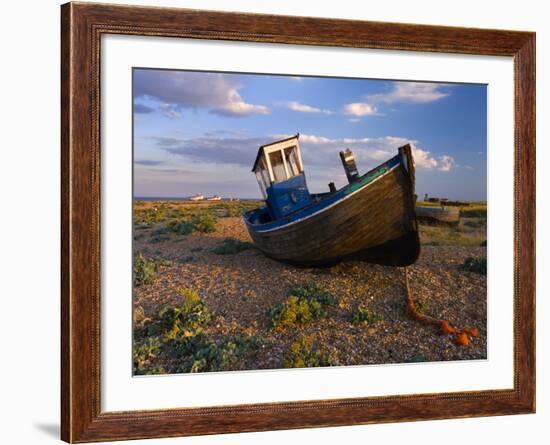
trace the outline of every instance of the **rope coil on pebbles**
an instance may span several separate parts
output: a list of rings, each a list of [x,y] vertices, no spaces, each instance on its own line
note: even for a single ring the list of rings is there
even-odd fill
[[[469,344],[471,338],[480,336],[477,328],[457,328],[452,326],[447,320],[439,319],[423,314],[417,310],[416,306],[413,299],[413,294],[409,284],[409,272],[407,267],[404,268],[405,276],[405,282],[407,293],[406,300],[407,314],[413,319],[418,321],[423,324],[437,326],[443,335],[454,335],[454,340],[457,345],[466,346]]]

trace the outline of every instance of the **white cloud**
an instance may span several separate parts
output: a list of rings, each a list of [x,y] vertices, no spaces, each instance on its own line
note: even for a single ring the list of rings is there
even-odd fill
[[[182,114],[178,111],[178,107],[176,105],[172,104],[161,104],[159,108],[164,116],[170,119],[177,119],[182,117]]]
[[[296,82],[302,82],[303,78],[304,77],[296,76],[289,76],[288,79]]]
[[[434,169],[438,167],[438,160],[431,156],[430,152],[422,149],[415,146],[411,146],[414,160],[417,167],[422,168],[429,170]]]
[[[364,102],[355,102],[357,103],[352,103],[345,105],[344,110],[345,114],[361,117],[369,115],[376,115],[377,111],[376,107],[368,103]]]
[[[321,109],[313,107],[308,105],[293,101],[294,102],[289,102],[287,105],[289,109],[294,111],[308,113],[320,113]]]
[[[269,110],[266,106],[249,104],[243,101],[236,89],[230,89],[227,94],[228,99],[226,103],[219,107],[211,110],[213,113],[226,116],[244,116],[256,114],[269,114]]]
[[[139,114],[146,114],[154,112],[155,110],[152,108],[140,103],[134,103],[134,113]]]
[[[358,122],[358,118],[371,115],[381,115],[378,111],[377,104],[410,103],[426,103],[436,101],[449,96],[450,93],[441,90],[442,86],[439,84],[415,82],[392,82],[392,87],[390,92],[367,95],[365,101],[346,104],[344,107],[344,113],[348,115],[355,116],[355,119],[349,119],[350,122]]]
[[[383,93],[368,95],[366,98],[369,103],[385,103],[389,104],[394,103],[426,103],[436,101],[447,97],[450,93],[442,91],[442,85],[440,84],[419,82],[392,82],[392,89],[387,93]]]
[[[393,154],[388,150],[384,149],[373,149],[369,154],[370,157],[375,160],[379,161],[383,161],[387,159]]]
[[[454,158],[448,155],[444,155],[439,158],[439,165],[438,169],[442,171],[447,172],[451,170],[455,165],[455,162]]]
[[[332,114],[332,111],[326,109],[322,109],[305,104],[295,101],[290,101],[288,102],[278,102],[278,104],[284,106],[293,111],[304,113],[315,113]]]
[[[334,142],[334,140],[321,136],[302,134],[301,134],[299,138],[299,139],[301,143],[310,144],[328,144]],[[284,135],[286,136],[282,136],[282,138],[285,138],[289,136]]]
[[[367,143],[372,139],[368,138],[343,138],[342,141],[346,144]]]
[[[455,162],[454,157],[447,155],[443,155],[436,157],[432,156],[430,152],[422,149],[413,144],[411,144],[413,155],[414,160],[417,167],[429,170],[438,170],[444,172],[448,172],[458,166]]]
[[[269,108],[263,105],[247,103],[239,93],[241,77],[234,75],[226,75],[214,73],[201,73],[181,71],[155,70],[135,70],[134,75],[134,98],[146,97],[171,106],[177,111],[185,108],[194,109],[207,109],[212,113],[227,116],[239,117],[257,114],[269,114]]]

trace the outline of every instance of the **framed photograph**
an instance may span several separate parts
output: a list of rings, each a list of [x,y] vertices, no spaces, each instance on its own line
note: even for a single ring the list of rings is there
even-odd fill
[[[62,256],[62,439],[70,443],[527,413],[535,412],[535,33],[98,4],[68,3],[62,6]]]

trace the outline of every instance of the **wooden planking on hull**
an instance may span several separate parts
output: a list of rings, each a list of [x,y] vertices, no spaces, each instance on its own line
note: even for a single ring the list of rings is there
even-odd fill
[[[396,239],[384,243],[380,245],[353,252],[347,255],[335,257],[326,257],[316,260],[311,259],[301,260],[282,260],[275,258],[264,252],[267,256],[279,261],[282,261],[297,267],[329,267],[337,264],[342,261],[362,261],[382,265],[400,267],[411,265],[417,260],[420,254],[420,244],[417,231],[412,230]]]
[[[397,167],[340,202],[316,215],[291,225],[265,233],[250,231],[255,243],[269,256],[276,259],[296,263],[315,264],[347,257],[355,253],[357,257],[366,256],[365,252],[369,249],[399,238],[416,229],[410,221],[414,221],[413,204],[410,199],[411,193],[408,179],[402,165]]]

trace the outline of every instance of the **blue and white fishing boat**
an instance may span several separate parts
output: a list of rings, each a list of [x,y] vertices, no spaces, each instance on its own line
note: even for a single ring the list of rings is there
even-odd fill
[[[255,174],[265,201],[264,206],[245,213],[244,218],[251,237],[260,250],[273,259],[304,267],[333,265],[344,259],[351,259],[396,266],[406,266],[415,262],[419,255],[420,247],[415,209],[415,167],[410,145],[406,145],[398,149],[397,155],[363,175],[359,175],[352,152],[348,150],[342,151],[340,155],[349,183],[338,190],[331,181],[328,193],[311,194],[306,181],[299,142],[299,134],[292,137],[264,145],[260,147],[252,170]]]

